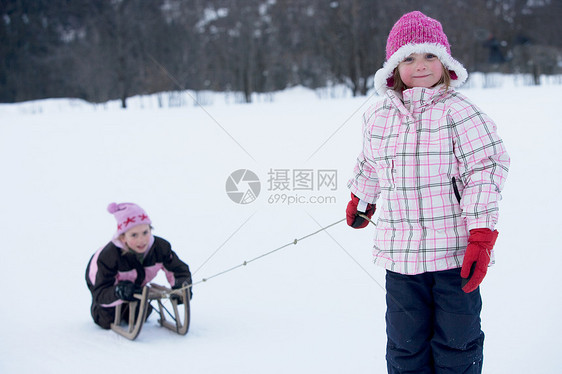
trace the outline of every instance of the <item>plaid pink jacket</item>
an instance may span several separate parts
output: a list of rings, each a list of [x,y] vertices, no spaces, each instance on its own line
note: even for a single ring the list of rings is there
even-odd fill
[[[476,228],[494,228],[498,218],[498,202],[508,171],[510,159],[491,119],[460,93],[440,87],[435,89],[415,88],[404,91],[403,102],[392,89],[387,91],[384,99],[371,106],[364,115],[363,131],[364,137],[363,147],[354,170],[355,175],[348,183],[351,192],[364,201],[377,204],[378,218],[374,241],[374,262],[389,270],[404,274],[415,274],[461,267],[470,230]]]

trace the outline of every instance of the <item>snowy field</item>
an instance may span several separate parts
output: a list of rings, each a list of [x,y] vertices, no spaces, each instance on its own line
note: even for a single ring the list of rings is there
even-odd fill
[[[120,110],[115,103],[96,107],[76,100],[53,100],[0,106],[0,171],[2,176],[0,225],[3,233],[1,284],[6,285],[0,316],[0,373],[206,373],[244,374],[249,373],[385,373],[384,270],[371,264],[372,228],[353,230],[343,223],[243,267],[194,286],[190,332],[182,337],[158,326],[156,315],[151,317],[134,343],[94,325],[89,314],[90,296],[84,281],[84,271],[91,254],[109,240],[115,229],[115,220],[106,210],[107,203],[133,201],[145,208],[154,223],[154,234],[168,239],[179,256],[190,265],[196,282],[288,243],[343,218],[349,194],[346,185],[361,145],[361,114],[376,97],[318,99],[316,93],[298,88],[279,93],[249,105],[215,99],[212,105],[159,108],[158,98],[132,99],[128,110]],[[560,234],[562,137],[562,86],[525,87],[511,85],[492,89],[471,88],[462,90],[494,119],[512,157],[512,167],[500,207],[499,238],[496,247],[496,262],[483,283],[483,328],[486,334],[484,373],[562,373],[562,299],[557,281],[562,265]],[[250,169],[260,178],[261,190],[256,202],[235,204],[224,191],[228,175],[237,169]],[[299,172],[313,173],[313,190],[292,176]],[[330,179],[319,180],[319,175],[337,177],[337,185]],[[275,189],[288,181],[288,190]]]

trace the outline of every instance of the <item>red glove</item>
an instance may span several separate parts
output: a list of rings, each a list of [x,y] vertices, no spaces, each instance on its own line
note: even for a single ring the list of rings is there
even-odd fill
[[[346,211],[347,224],[354,228],[363,228],[368,225],[369,221],[357,215],[359,213],[357,209],[359,202],[359,198],[352,193],[351,196],[351,201],[348,203]],[[376,205],[368,204],[366,210],[364,214],[370,219],[373,215],[376,209]]]
[[[491,259],[491,250],[492,250],[498,235],[498,230],[492,231],[487,228],[470,230],[469,242],[465,254],[461,271],[462,283],[462,288],[465,293],[469,293],[475,290],[483,280],[487,272],[487,269]]]

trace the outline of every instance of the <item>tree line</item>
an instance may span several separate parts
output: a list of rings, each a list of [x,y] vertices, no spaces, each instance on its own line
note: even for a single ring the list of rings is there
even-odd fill
[[[559,74],[562,69],[562,24],[558,19],[562,11],[562,1],[557,0],[358,0],[30,0],[0,0],[0,102],[12,102],[55,97],[76,97],[92,102],[120,99],[124,107],[129,96],[186,89],[242,92],[249,103],[253,93],[270,92],[297,85],[313,88],[334,84],[346,84],[354,95],[364,95],[372,85],[372,77],[384,61],[386,38],[394,22],[405,12],[419,10],[441,22],[452,46],[452,54],[471,71],[540,74]]]

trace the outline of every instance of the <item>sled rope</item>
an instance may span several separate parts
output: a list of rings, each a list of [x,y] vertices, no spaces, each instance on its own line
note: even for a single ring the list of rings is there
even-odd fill
[[[182,290],[191,288],[195,285],[202,283],[230,272],[247,265],[253,262],[263,258],[290,246],[298,244],[301,241],[311,237],[336,225],[346,220],[345,218],[344,218],[329,225],[323,227],[311,233],[300,238],[297,238],[292,241],[291,242],[258,256],[249,260],[246,260],[242,263],[205,278],[202,278],[201,280],[185,286],[184,287],[175,289],[169,292],[169,294],[180,293]]]
[[[376,227],[377,225],[366,215],[362,213],[357,213],[358,216],[366,220],[372,224]]]
[[[224,270],[220,272],[183,287],[175,289],[169,292],[171,294],[177,293],[178,295],[182,290],[191,288],[195,285],[206,282],[211,279],[218,277],[242,267],[277,252],[290,246],[298,244],[301,241],[311,237],[332,227],[346,220],[346,217],[333,223],[323,227],[311,233],[300,238],[295,238],[292,242],[288,243],[270,251],[260,255],[249,260],[246,260],[240,264]],[[365,219],[371,223],[376,226],[376,224],[368,217],[361,213],[356,214]]]
[[[198,284],[227,273],[244,266],[248,265],[248,264],[263,258],[281,250],[290,246],[295,245],[299,242],[315,235],[319,233],[344,221],[345,218],[333,223],[327,226],[323,227],[316,231],[302,237],[294,239],[293,241],[270,251],[249,260],[247,260],[240,264],[220,272],[206,278],[204,278],[200,281],[193,284]]]

